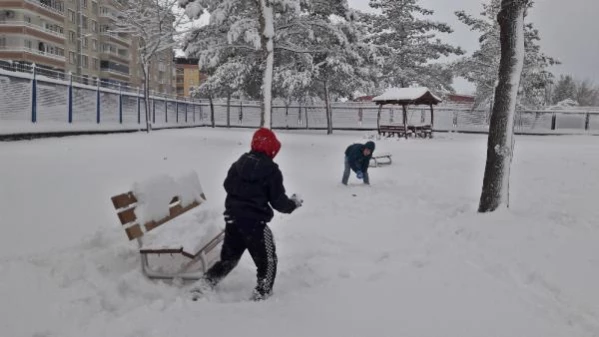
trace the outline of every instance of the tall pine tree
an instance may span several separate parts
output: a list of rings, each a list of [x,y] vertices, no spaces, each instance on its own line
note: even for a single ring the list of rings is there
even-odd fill
[[[453,76],[451,69],[438,63],[433,62],[444,56],[460,55],[464,52],[459,48],[443,42],[436,35],[440,33],[453,33],[452,29],[446,24],[426,19],[435,13],[420,6],[418,0],[370,0],[370,6],[381,13],[365,15],[365,20],[370,26],[370,34],[367,41],[378,47],[384,56],[384,63],[381,71],[383,75],[378,81],[381,86],[407,87],[413,84],[417,84],[438,90],[450,90]]]
[[[480,46],[472,55],[461,59],[454,65],[457,73],[476,85],[476,96],[478,105],[492,100],[498,79],[498,72],[500,61],[500,27],[497,18],[501,8],[501,0],[491,0],[483,6],[482,18],[475,17],[462,11],[456,12],[458,19],[469,27],[473,31],[480,33],[479,41]],[[545,95],[547,87],[553,80],[553,74],[547,69],[553,65],[560,64],[557,60],[542,53],[539,45],[540,37],[539,31],[529,21],[524,27],[525,45],[524,67],[519,90],[519,104],[528,107],[538,107],[546,103]]]

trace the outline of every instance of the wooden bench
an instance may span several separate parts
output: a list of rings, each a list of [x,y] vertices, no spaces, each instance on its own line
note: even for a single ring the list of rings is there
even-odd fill
[[[170,279],[197,280],[218,258],[219,252],[217,248],[224,239],[224,232],[221,228],[212,239],[204,243],[194,242],[182,243],[176,238],[182,231],[172,224],[177,222],[172,220],[197,207],[206,200],[205,195],[201,193],[202,200],[194,202],[184,208],[177,196],[173,197],[169,205],[169,215],[157,221],[149,221],[141,225],[136,217],[135,210],[138,201],[132,191],[111,197],[112,202],[129,240],[137,240],[141,259],[142,273],[150,279]],[[184,263],[174,271],[167,272],[150,267],[148,256],[161,254],[178,255],[183,257]],[[169,229],[164,227],[173,227],[174,235],[167,235],[161,231]],[[191,269],[197,266],[198,261],[201,265],[201,271]],[[166,237],[166,243],[160,243],[160,236]],[[153,238],[147,238],[156,233],[161,235]],[[197,222],[191,224],[196,226],[192,230],[197,229]],[[154,230],[165,224],[168,224],[155,231]]]
[[[432,126],[430,125],[421,125],[417,126],[410,126],[411,129],[416,137],[425,138],[432,138]]]
[[[404,137],[406,134],[406,130],[403,125],[380,125],[378,131],[379,135],[385,136],[387,137],[391,137],[395,135],[398,137]],[[408,128],[407,133],[409,137],[412,133],[412,131]]]
[[[403,125],[395,124],[390,125],[380,125],[378,131],[379,135],[382,135],[388,137],[394,136],[401,137],[406,137],[406,130]],[[413,136],[423,138],[432,138],[432,129],[431,125],[407,125],[407,137],[412,137]]]
[[[392,156],[391,154],[386,152],[381,152],[383,153],[377,153],[372,156],[369,165],[372,167],[377,167],[385,165],[390,165],[392,162]]]

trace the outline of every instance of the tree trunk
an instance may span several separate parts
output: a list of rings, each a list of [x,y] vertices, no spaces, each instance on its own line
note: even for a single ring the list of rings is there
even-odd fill
[[[152,125],[150,117],[151,116],[150,109],[150,96],[149,81],[150,83],[149,74],[149,64],[145,63],[147,64],[143,64],[142,69],[144,73],[144,93],[145,109],[146,123],[146,127],[147,133],[150,133],[151,129],[151,125]]]
[[[406,140],[408,137],[408,130],[407,111],[407,107],[404,103],[402,106],[402,118],[404,129],[404,136]]]
[[[509,186],[510,168],[513,154],[514,142],[514,125],[517,96],[524,59],[524,15],[530,0],[502,0],[502,8],[498,16],[500,28],[501,57],[499,69],[499,80],[496,88],[492,114],[490,122],[487,153],[487,159],[479,208],[479,212],[493,212],[502,205],[509,207]]]
[[[329,135],[333,133],[332,108],[331,110],[328,82],[325,79],[324,84],[325,108],[327,121],[327,134]]]
[[[215,116],[213,100],[212,95],[209,95],[210,111],[211,127],[214,128],[215,128]]]
[[[231,93],[228,93],[227,96],[227,108],[226,112],[227,120],[227,128],[230,128],[230,113],[231,97]]]
[[[262,34],[261,38],[262,42],[262,50],[265,67],[263,76],[262,95],[261,127],[271,128],[272,126],[271,116],[272,112],[272,86],[274,62],[274,22],[273,9],[271,0],[257,0],[260,10],[260,29]]]

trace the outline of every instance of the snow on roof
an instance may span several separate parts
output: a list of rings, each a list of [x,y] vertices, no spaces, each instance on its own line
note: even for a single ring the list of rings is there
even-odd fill
[[[415,101],[429,94],[432,98],[438,102],[442,101],[439,97],[435,96],[428,88],[424,87],[414,87],[410,88],[390,88],[383,94],[372,99],[374,102],[395,101]]]

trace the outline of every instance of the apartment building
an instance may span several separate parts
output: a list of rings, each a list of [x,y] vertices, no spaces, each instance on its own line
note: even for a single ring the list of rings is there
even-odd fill
[[[76,76],[84,83],[95,84],[98,78],[103,85],[114,84],[143,87],[142,73],[137,56],[136,40],[127,34],[111,32],[117,19],[119,4],[117,0],[0,0],[0,61],[9,61],[13,64],[23,64],[28,65],[35,63],[38,69],[54,71],[66,75],[70,73]],[[174,93],[174,80],[173,51],[165,51],[152,63],[150,81],[151,89],[157,92],[168,94]]]
[[[196,87],[200,85],[205,79],[206,75],[201,73],[198,63],[199,59],[177,58],[175,60],[176,74],[175,78],[176,88],[176,92],[177,96],[184,97],[190,97],[190,93],[191,89]]]

